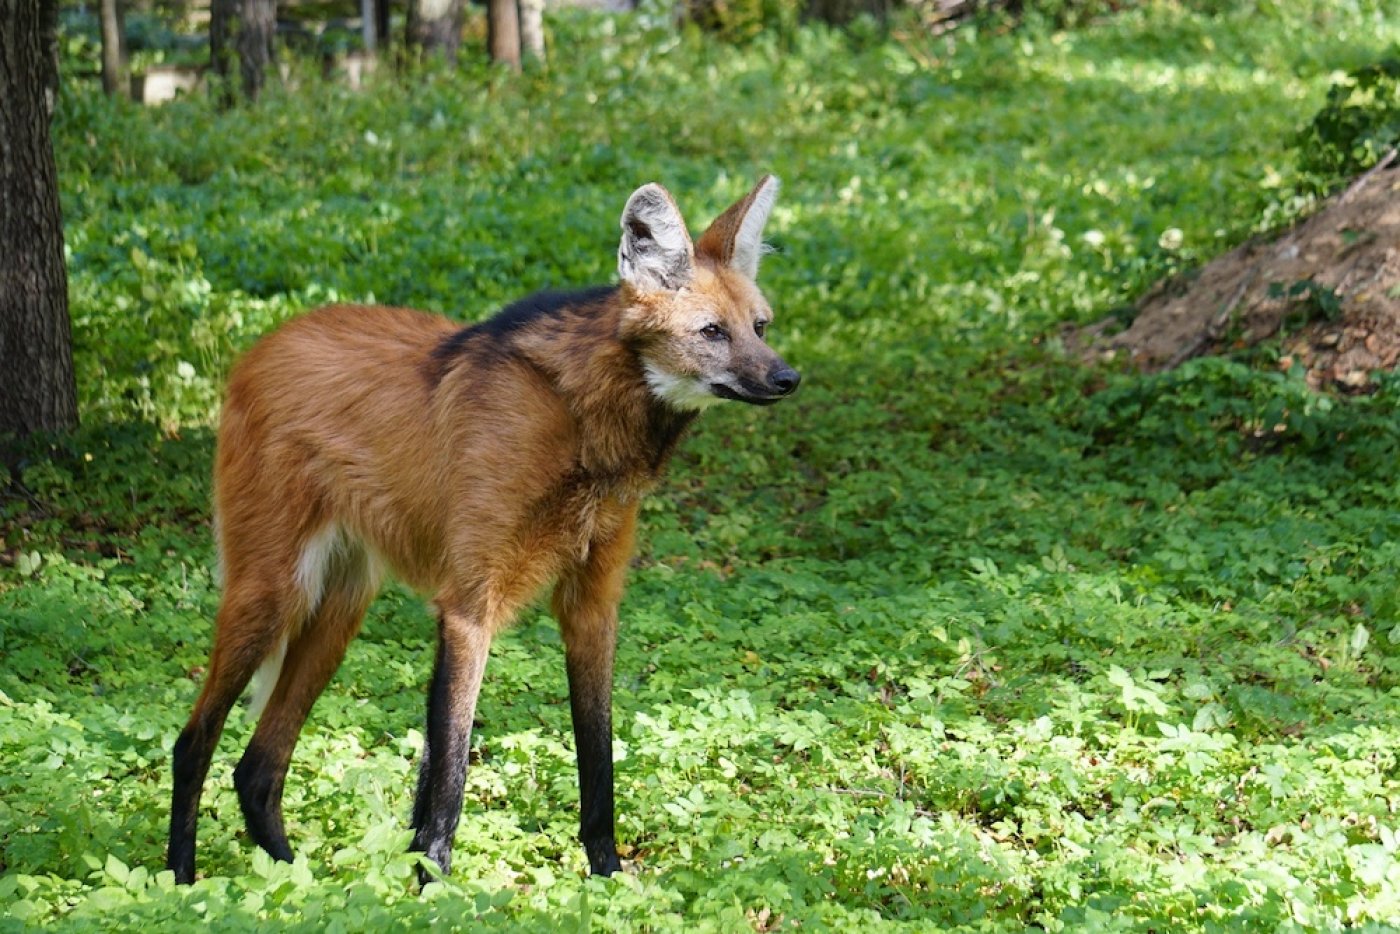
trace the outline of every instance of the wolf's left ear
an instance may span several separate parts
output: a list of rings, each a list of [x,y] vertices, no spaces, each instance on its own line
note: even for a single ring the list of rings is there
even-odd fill
[[[644,292],[677,290],[689,283],[694,272],[694,249],[683,218],[669,192],[659,184],[651,183],[636,190],[629,198],[621,219],[622,236],[618,253],[618,271],[621,280]]]
[[[766,174],[748,195],[730,207],[714,221],[701,237],[696,248],[697,253],[707,256],[722,265],[728,265],[752,279],[756,278],[760,259],[763,252],[762,234],[774,204],[779,187],[778,178]]]

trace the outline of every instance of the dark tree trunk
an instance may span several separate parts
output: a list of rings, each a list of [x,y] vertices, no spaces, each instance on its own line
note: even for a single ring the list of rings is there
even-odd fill
[[[520,21],[517,0],[488,0],[488,53],[493,61],[504,63],[515,70],[519,70],[521,65]]]
[[[409,5],[408,28],[409,42],[428,53],[440,52],[450,61],[455,61],[460,44],[464,10],[464,0],[411,0]]]
[[[379,48],[382,53],[387,53],[391,46],[390,35],[390,19],[389,0],[374,0],[374,12]]]
[[[100,0],[101,54],[102,80],[104,91],[108,96],[126,92],[127,83],[124,32],[124,14],[119,0]]]
[[[362,20],[362,39],[366,53],[377,54],[389,51],[390,44],[388,0],[359,0]]]
[[[210,15],[210,60],[220,101],[225,107],[233,104],[234,94],[231,80],[232,60],[237,57],[242,89],[247,99],[256,100],[262,89],[273,60],[273,42],[276,30],[276,0],[211,0]]]
[[[63,239],[50,121],[57,94],[56,43],[57,0],[0,0],[0,385],[0,435],[72,429],[77,422]]]
[[[210,64],[214,79],[212,86],[219,102],[223,107],[231,106],[233,102],[229,78],[232,51],[229,43],[235,4],[238,0],[211,0],[209,32],[210,42]]]
[[[276,27],[276,0],[240,0],[240,13],[236,44],[239,60],[244,94],[250,100],[256,100],[259,96],[272,63],[272,53]]]

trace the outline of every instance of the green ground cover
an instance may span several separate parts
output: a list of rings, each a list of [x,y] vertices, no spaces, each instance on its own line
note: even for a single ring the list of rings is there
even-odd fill
[[[551,71],[514,80],[469,64],[354,93],[315,82],[225,114],[197,100],[141,111],[68,86],[57,123],[84,428],[30,461],[0,523],[13,562],[0,577],[0,926],[327,929],[416,926],[657,930],[914,927],[965,930],[1385,930],[1400,913],[1400,480],[1400,380],[1363,399],[1318,398],[1262,351],[1151,377],[1087,370],[1062,358],[1055,329],[1115,309],[1163,273],[1204,259],[1290,212],[1294,134],[1319,107],[1334,74],[1371,62],[1400,32],[1378,5],[1257,3],[1213,16],[1160,5],[1068,34],[963,30],[952,43],[805,30],[735,48],[622,20],[563,20]],[[177,890],[162,867],[170,748],[196,694],[217,600],[208,517],[212,425],[223,375],[237,351],[299,308],[336,299],[422,305],[468,321],[531,289],[606,281],[615,267],[616,219],[627,193],[649,179],[667,183],[697,227],[769,170],[784,178],[762,281],[778,313],[773,342],[806,377],[798,399],[766,411],[729,407],[705,416],[646,511],[618,660],[619,831],[632,871],[612,880],[584,879],[560,639],[542,611],[498,641],[487,675],[452,879],[419,892],[404,848],[434,628],[418,597],[391,587],[302,735],[287,787],[294,865],[272,864],[244,838],[230,772],[251,727],[235,713],[205,790],[198,885]]]

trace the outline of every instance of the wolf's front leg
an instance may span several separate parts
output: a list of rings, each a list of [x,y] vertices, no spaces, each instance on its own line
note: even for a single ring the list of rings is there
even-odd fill
[[[593,875],[609,875],[621,869],[615,838],[614,785],[612,750],[611,697],[617,627],[617,610],[623,590],[626,568],[631,556],[636,512],[631,510],[613,535],[600,542],[594,542],[588,558],[562,576],[554,595],[553,608],[564,635],[571,710],[577,757],[580,797],[580,835]]]
[[[571,709],[577,754],[581,814],[580,835],[593,875],[609,875],[621,869],[615,839],[614,788],[611,713],[612,645],[603,653],[601,643],[615,635],[615,615],[607,626],[608,634],[599,633],[595,647],[586,650],[575,647],[579,641],[569,642],[567,660]]]

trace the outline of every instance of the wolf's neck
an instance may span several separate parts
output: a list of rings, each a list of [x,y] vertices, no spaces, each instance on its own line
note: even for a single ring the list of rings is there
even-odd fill
[[[546,328],[534,329],[515,340],[517,352],[544,373],[565,400],[578,425],[580,465],[590,473],[611,477],[655,481],[663,470],[696,413],[676,410],[656,397],[636,350],[618,338],[617,312],[594,307],[587,312],[571,310],[562,314]]]

